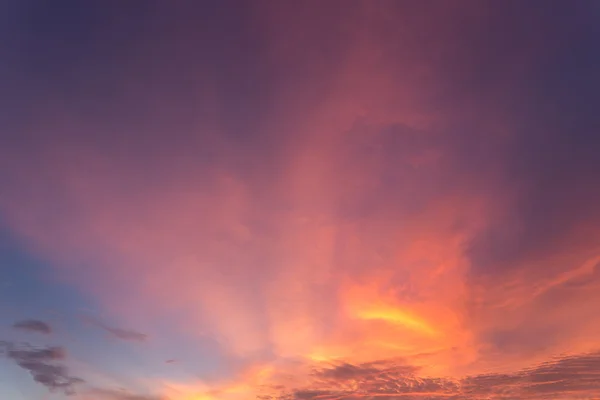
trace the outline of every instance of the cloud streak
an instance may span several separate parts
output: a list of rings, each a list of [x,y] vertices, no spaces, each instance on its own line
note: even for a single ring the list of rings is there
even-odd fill
[[[109,326],[98,320],[94,318],[90,317],[85,317],[85,321],[91,324],[100,328],[108,333],[113,337],[121,340],[138,342],[142,342],[146,341],[148,337],[146,334],[138,332],[133,330],[114,327]]]
[[[52,330],[51,326],[45,322],[37,320],[28,320],[17,321],[12,325],[16,329],[27,331],[35,332],[45,334],[51,334]]]
[[[84,382],[82,379],[71,375],[66,367],[60,363],[66,356],[65,350],[61,347],[41,347],[37,348],[27,344],[18,344],[7,342],[1,342],[3,354],[9,359],[13,361],[21,368],[28,371],[36,382],[44,386],[54,392],[58,391],[70,395],[75,393],[76,387]]]

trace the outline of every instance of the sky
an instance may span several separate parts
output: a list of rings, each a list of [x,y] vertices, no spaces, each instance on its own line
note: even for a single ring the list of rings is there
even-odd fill
[[[475,400],[600,399],[600,114],[600,3],[593,0],[458,0],[146,1],[5,0],[0,3],[0,385],[0,398],[13,400]]]

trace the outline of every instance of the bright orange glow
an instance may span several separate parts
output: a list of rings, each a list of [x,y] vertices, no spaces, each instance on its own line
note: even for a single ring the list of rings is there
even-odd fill
[[[438,333],[426,323],[418,318],[399,308],[395,308],[391,306],[381,305],[371,305],[361,309],[357,310],[355,316],[358,318],[368,320],[381,320],[400,325],[427,335],[434,336]]]

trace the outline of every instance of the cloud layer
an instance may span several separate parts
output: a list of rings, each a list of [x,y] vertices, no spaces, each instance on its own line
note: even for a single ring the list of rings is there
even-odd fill
[[[598,380],[600,372],[600,353],[590,353],[581,355],[555,358],[533,367],[510,373],[502,374],[496,373],[468,376],[461,379],[439,378],[423,378],[418,375],[418,370],[411,366],[392,361],[383,361],[357,365],[342,363],[315,370],[312,376],[311,385],[274,396],[264,395],[263,399],[375,399],[381,398],[392,399],[425,399],[432,400],[447,399],[462,400],[487,399],[591,399],[600,391]]]
[[[598,116],[597,7],[594,3],[460,1],[444,3],[383,1],[373,2],[260,2],[234,6],[110,5],[98,10],[75,6],[68,16],[15,5],[11,11],[20,26],[5,45],[9,68],[1,72],[15,85],[13,96],[3,95],[1,106],[19,108],[5,122],[0,157],[0,213],[12,232],[30,252],[52,264],[52,274],[92,298],[116,326],[133,326],[145,334],[99,324],[110,335],[125,340],[181,343],[180,353],[189,354],[188,346],[214,351],[203,363],[224,366],[218,378],[153,377],[159,394],[179,399],[247,399],[258,394],[293,399],[423,398],[494,399],[590,396],[600,390],[595,384],[600,332],[600,209]],[[176,368],[187,363],[178,354]]]

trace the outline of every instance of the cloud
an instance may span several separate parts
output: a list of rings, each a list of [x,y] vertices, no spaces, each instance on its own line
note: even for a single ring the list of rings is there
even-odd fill
[[[343,364],[319,370],[315,375],[315,389],[309,387],[294,392],[294,397],[306,399],[329,398],[351,398],[359,395],[364,397],[373,396],[389,397],[394,395],[403,396],[411,395],[417,397],[434,396],[445,397],[458,393],[458,384],[450,379],[440,378],[430,378],[418,376],[419,368],[394,361],[382,361],[361,365]]]
[[[114,327],[109,326],[98,320],[94,318],[90,317],[85,317],[85,321],[98,327],[109,333],[112,336],[118,339],[129,341],[143,342],[147,340],[148,335],[133,330],[125,329]]]
[[[526,400],[592,398],[600,391],[600,353],[590,353],[553,359],[539,365],[513,373],[482,374],[458,379],[425,377],[419,376],[418,369],[391,361],[362,365],[342,364],[321,368],[313,376],[313,381],[310,386],[288,391],[282,394],[264,395],[265,399],[298,400],[321,399],[374,399],[378,398],[395,399],[418,399],[439,400],[443,399],[464,400],[488,399],[494,400],[519,398]]]
[[[13,327],[17,329],[35,332],[46,334],[50,334],[52,331],[51,326],[45,322],[38,320],[24,320],[13,323]]]
[[[63,360],[65,357],[65,353],[63,348],[59,347],[51,347],[39,349],[27,349],[28,345],[23,349],[15,350],[10,348],[7,353],[8,357],[14,360],[39,361],[46,361]]]
[[[489,396],[499,398],[543,399],[548,398],[564,399],[579,398],[590,398],[596,396],[600,391],[600,353],[590,353],[586,354],[575,355],[552,359],[541,364],[515,373],[482,375],[464,379],[462,383],[463,392],[471,398],[476,398],[480,396]]]
[[[106,388],[96,388],[89,384],[83,379],[72,375],[67,367],[61,363],[66,360],[66,352],[64,348],[55,346],[41,347],[36,347],[26,343],[16,343],[0,341],[0,354],[15,362],[19,366],[29,372],[35,381],[43,385],[52,392],[58,391],[81,400],[94,400],[98,399],[113,400],[171,400],[162,396],[136,394],[124,389],[118,390]]]
[[[61,391],[68,395],[75,393],[76,387],[85,382],[80,378],[71,375],[66,367],[58,362],[64,360],[66,356],[65,351],[62,347],[47,347],[37,348],[27,344],[17,344],[6,342],[2,342],[3,352],[5,356],[30,373],[34,380],[48,388],[51,391]]]
[[[94,388],[88,390],[80,396],[82,400],[92,399],[105,400],[170,400],[166,398],[161,396],[143,395],[134,394],[125,390],[120,390],[101,388]]]
[[[362,365],[354,365],[347,363],[342,363],[331,368],[325,368],[315,372],[315,376],[325,379],[330,379],[334,381],[340,381],[353,380],[356,378],[360,378],[379,375],[381,372],[380,363],[375,362]],[[404,375],[416,372],[416,368],[409,366],[401,365],[393,369],[395,372]],[[384,370],[389,370],[389,366],[387,366],[383,362]]]

